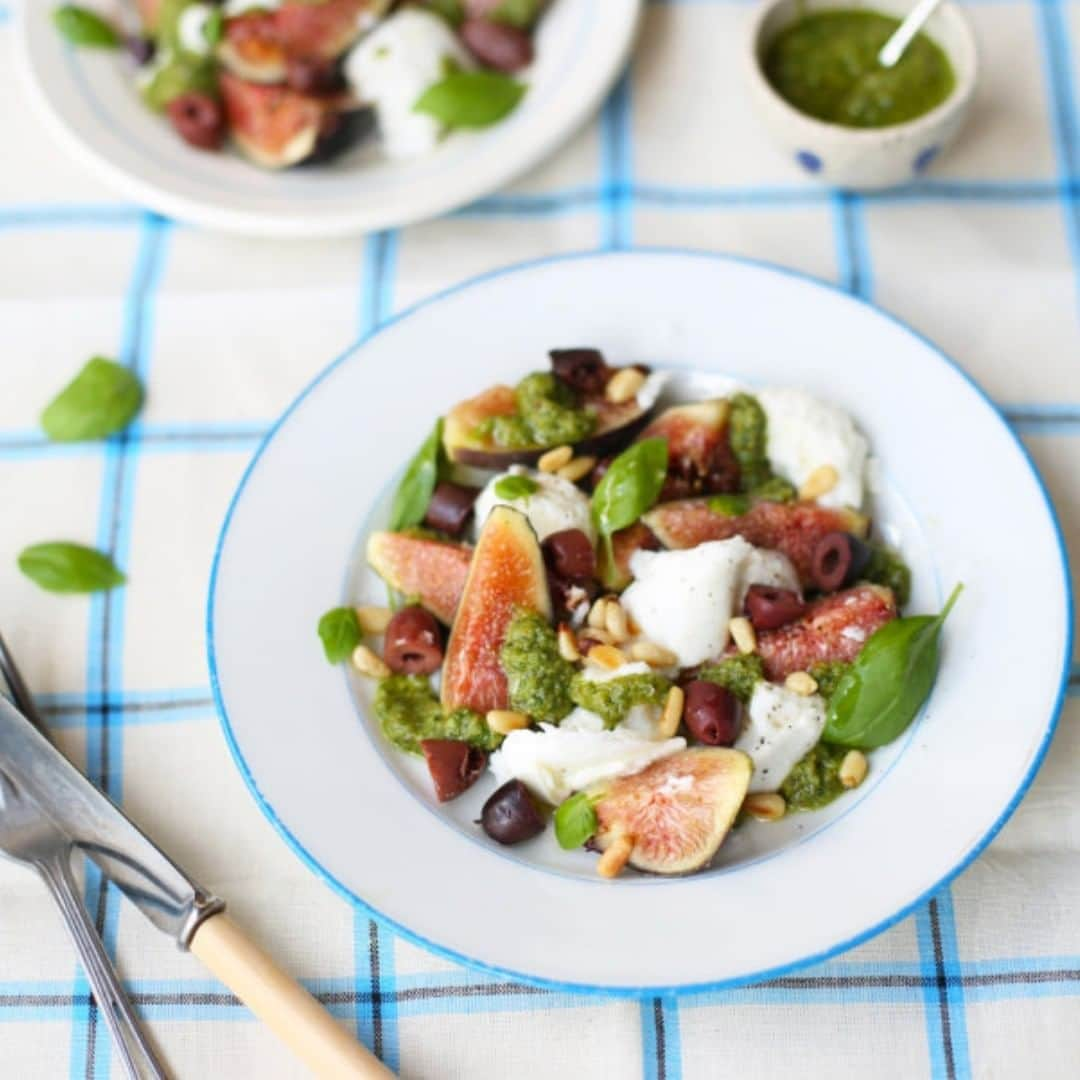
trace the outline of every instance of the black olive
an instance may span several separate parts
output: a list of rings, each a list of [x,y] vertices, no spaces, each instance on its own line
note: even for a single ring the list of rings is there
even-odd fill
[[[484,830],[491,838],[504,845],[512,845],[532,838],[544,830],[544,822],[527,788],[520,780],[514,779],[503,785],[491,795],[482,808],[481,823]]]
[[[461,534],[479,493],[477,488],[457,484],[450,482],[442,482],[437,485],[428,504],[424,524],[430,528],[456,536]]]
[[[826,534],[815,547],[812,558],[812,577],[818,588],[825,592],[832,592],[855,582],[866,568],[871,556],[871,549],[859,539],[848,533],[839,531]]]

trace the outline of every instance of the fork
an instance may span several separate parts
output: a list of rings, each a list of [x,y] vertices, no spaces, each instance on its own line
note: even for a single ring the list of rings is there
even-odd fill
[[[15,780],[0,769],[0,853],[37,871],[56,902],[82,960],[90,985],[130,1080],[167,1080],[167,1074],[145,1037],[137,1017],[78,892],[71,867],[73,845],[65,833],[57,827]],[[2,637],[0,639],[0,693],[5,682],[15,705],[39,727],[42,720]]]

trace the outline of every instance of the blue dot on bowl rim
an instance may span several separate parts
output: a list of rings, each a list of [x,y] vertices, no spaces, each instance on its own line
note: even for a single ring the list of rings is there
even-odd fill
[[[823,166],[822,160],[819,156],[808,150],[798,150],[795,156],[797,161],[803,168],[812,173],[820,172]]]
[[[916,173],[920,173],[926,170],[936,157],[940,151],[940,146],[934,145],[921,150],[913,161],[913,168]]]

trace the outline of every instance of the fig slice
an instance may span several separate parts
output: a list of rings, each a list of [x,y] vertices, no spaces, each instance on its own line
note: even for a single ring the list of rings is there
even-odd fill
[[[465,742],[443,739],[426,739],[419,742],[432,778],[438,800],[444,802],[454,799],[470,788],[482,774],[487,764],[487,756],[484,751]]]
[[[692,548],[707,541],[723,540],[739,534],[756,546],[780,551],[792,561],[804,586],[813,584],[813,558],[815,549],[822,538],[833,532],[849,532],[858,537],[866,536],[869,519],[851,510],[830,509],[813,503],[781,503],[764,500],[748,503],[744,513],[730,513],[715,504],[708,497],[661,503],[645,514],[642,520],[668,549]]]
[[[369,537],[366,554],[369,564],[390,587],[417,602],[445,624],[450,625],[464,589],[473,551],[467,545],[430,539],[405,533],[376,532]]]
[[[697,495],[739,491],[739,466],[731,450],[728,439],[729,401],[721,398],[668,407],[642,431],[638,439],[661,437],[668,441],[668,477],[661,494],[663,501]]]
[[[227,71],[220,73],[220,86],[225,110],[232,136],[245,155],[265,169],[284,169],[300,163],[314,152],[326,124],[338,111],[339,105],[333,100],[304,95],[285,86],[262,85],[239,78]]]
[[[307,0],[286,0],[272,13],[276,34],[287,55],[326,59],[333,59],[341,55],[365,29],[370,28],[390,6],[389,0],[323,0],[314,4]]]
[[[514,448],[501,447],[475,430],[482,422],[497,416],[512,416],[516,410],[514,388],[504,385],[496,385],[478,395],[460,403],[450,410],[444,421],[444,446],[451,461],[504,472],[512,464],[534,464],[549,446]],[[648,420],[653,406],[642,406],[635,397],[624,403],[611,403],[601,394],[584,396],[581,403],[596,412],[597,424],[591,435],[574,445],[575,454],[601,456],[628,443]]]
[[[689,874],[707,865],[722,844],[743,803],[753,771],[752,759],[740,751],[717,747],[698,747],[679,751],[656,762],[637,774],[614,780],[596,806],[598,828],[594,843],[602,852],[620,838],[629,837],[632,842],[629,864],[640,870],[663,875]]]
[[[286,77],[286,52],[280,40],[272,12],[255,10],[226,19],[222,37],[215,51],[216,57],[228,72],[243,80],[260,84],[283,83]]]
[[[551,608],[545,567],[537,538],[525,515],[507,506],[496,506],[483,524],[448,643],[442,673],[441,696],[444,710],[466,707],[485,715],[489,710],[509,708],[508,683],[499,659],[508,626],[517,608],[524,607],[550,619]]]

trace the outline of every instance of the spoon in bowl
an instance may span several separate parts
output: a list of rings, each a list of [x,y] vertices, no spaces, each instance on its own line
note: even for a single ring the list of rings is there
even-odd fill
[[[901,24],[885,43],[878,54],[877,59],[879,66],[891,69],[899,60],[911,42],[940,4],[942,0],[920,0],[903,20]]]

